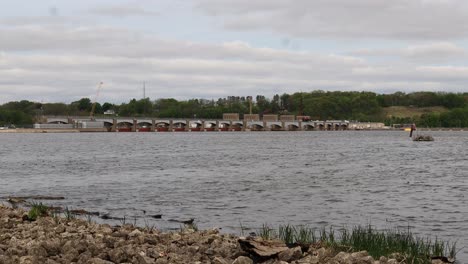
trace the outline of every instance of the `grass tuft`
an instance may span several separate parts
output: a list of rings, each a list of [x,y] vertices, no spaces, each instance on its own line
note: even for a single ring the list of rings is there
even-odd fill
[[[267,224],[263,224],[260,230],[258,230],[258,236],[259,236],[264,239],[267,240],[273,239],[277,237],[277,236],[274,229],[272,228]]]
[[[64,211],[63,212],[65,219],[70,220],[72,220],[76,218],[76,216],[71,210],[70,211],[68,207],[65,207]]]
[[[31,208],[28,213],[28,219],[32,221],[34,221],[39,217],[48,216],[48,207],[42,203],[32,202],[31,204]]]

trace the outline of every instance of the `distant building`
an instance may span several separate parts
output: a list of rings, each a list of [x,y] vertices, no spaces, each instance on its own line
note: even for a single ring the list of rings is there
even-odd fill
[[[388,129],[388,127],[386,127],[384,123],[370,122],[350,122],[349,125],[349,129],[362,130],[373,130]]]
[[[115,111],[113,110],[108,110],[104,112],[104,115],[115,115]]]

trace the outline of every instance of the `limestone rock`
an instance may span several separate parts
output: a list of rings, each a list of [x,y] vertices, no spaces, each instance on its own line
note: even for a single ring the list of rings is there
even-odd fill
[[[290,262],[301,258],[302,256],[302,252],[301,247],[297,246],[299,247],[289,248],[279,253],[278,255],[278,259],[284,261]]]
[[[117,249],[112,249],[109,253],[110,260],[116,263],[121,263],[127,261],[129,258],[128,252],[122,248],[115,248]]]
[[[131,238],[138,236],[140,236],[142,233],[140,230],[136,229],[134,230],[127,235]]]
[[[376,262],[366,251],[351,253],[341,252],[337,253],[319,243],[312,245],[302,245],[304,249],[308,247],[307,252],[302,252],[301,247],[289,248],[281,241],[264,240],[258,237],[240,238],[233,235],[221,234],[216,230],[196,231],[184,231],[165,233],[157,230],[137,228],[131,225],[116,226],[112,227],[105,224],[91,224],[79,219],[60,219],[49,217],[40,218],[32,222],[20,220],[24,212],[0,205],[0,264],[37,263],[55,264],[72,263],[104,264],[117,263],[152,264],[188,263],[235,264],[251,264],[255,263],[268,264],[309,264],[330,263],[353,264],[396,264],[403,259],[402,254],[392,254],[389,259],[382,257]]]
[[[215,257],[212,262],[214,264],[228,264],[230,263],[226,260],[220,257]]]
[[[253,264],[253,260],[247,257],[243,256],[238,256],[240,257],[236,258],[232,264]]]
[[[113,262],[112,262],[98,258],[94,258],[90,259],[87,263],[88,264],[113,264]]]

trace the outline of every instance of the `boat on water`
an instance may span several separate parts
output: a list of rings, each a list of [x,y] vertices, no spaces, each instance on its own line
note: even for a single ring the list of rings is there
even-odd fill
[[[413,132],[416,131],[416,125],[414,124],[412,124],[410,128],[410,137],[411,137],[413,141],[434,141],[434,139],[431,135],[417,134],[415,133],[413,136]]]
[[[413,137],[413,141],[434,141],[434,138],[430,135],[417,135]]]

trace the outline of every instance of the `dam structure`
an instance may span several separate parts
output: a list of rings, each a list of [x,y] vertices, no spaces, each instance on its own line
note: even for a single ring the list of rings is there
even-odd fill
[[[139,117],[97,117],[93,119],[78,116],[74,117],[44,116],[42,123],[33,125],[37,129],[76,129],[82,131],[134,132],[200,132],[223,131],[330,131],[347,130],[351,127],[355,128],[357,124],[353,124],[346,120],[311,120],[302,116],[286,115],[274,115],[244,114],[241,120],[239,113],[225,113],[222,119],[187,119],[165,118]]]

